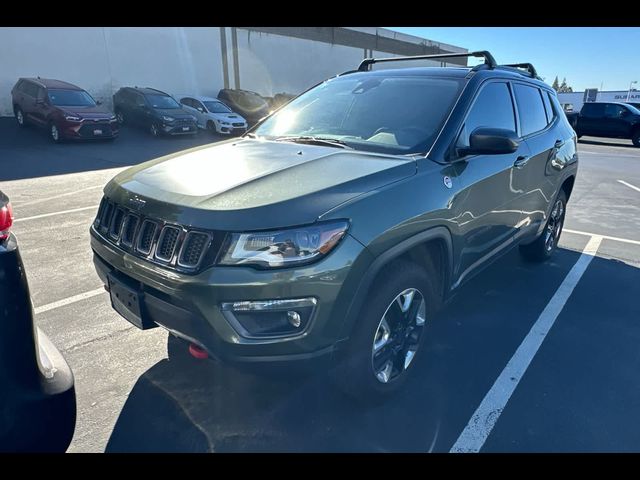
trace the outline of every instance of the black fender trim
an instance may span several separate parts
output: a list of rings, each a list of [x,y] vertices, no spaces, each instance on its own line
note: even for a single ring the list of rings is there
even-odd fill
[[[346,314],[340,337],[342,340],[349,336],[354,325],[356,324],[357,316],[369,292],[374,280],[382,269],[396,259],[417,245],[433,240],[440,240],[444,241],[446,251],[444,260],[447,266],[444,277],[443,300],[445,300],[450,289],[452,275],[453,273],[453,244],[450,231],[445,226],[437,226],[414,235],[404,240],[376,257],[364,274],[354,295]]]

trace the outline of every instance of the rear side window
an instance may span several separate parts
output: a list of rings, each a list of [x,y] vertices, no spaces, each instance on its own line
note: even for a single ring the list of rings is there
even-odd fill
[[[581,114],[582,116],[592,118],[600,118],[604,117],[605,108],[605,104],[587,103],[582,107]]]
[[[38,87],[36,84],[29,82],[24,82],[24,84],[22,88],[22,90],[25,94],[35,98],[38,92]]]
[[[555,113],[552,106],[551,102],[550,97],[551,94],[548,92],[542,91],[542,95],[546,112],[547,122],[548,124],[552,123],[552,122],[555,117]]]
[[[179,102],[187,106],[195,108],[195,106],[191,98],[182,98]]]
[[[511,96],[508,85],[502,82],[492,82],[482,88],[471,108],[467,117],[458,141],[458,146],[461,147],[469,146],[469,137],[474,130],[480,127],[500,128],[510,130],[514,132],[516,131],[514,110]]]
[[[526,136],[544,129],[548,123],[544,105],[540,91],[538,88],[516,83],[514,86],[516,100],[521,126],[521,135]]]

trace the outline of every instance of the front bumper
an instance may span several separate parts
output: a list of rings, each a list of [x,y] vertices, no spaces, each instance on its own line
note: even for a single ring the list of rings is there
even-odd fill
[[[109,273],[141,292],[142,307],[151,324],[162,326],[176,335],[201,346],[212,356],[224,361],[248,363],[297,361],[331,356],[342,342],[341,334],[344,330],[344,319],[351,297],[347,292],[355,289],[362,273],[370,260],[369,254],[359,242],[347,235],[335,251],[318,263],[298,268],[268,271],[242,267],[229,267],[215,266],[195,275],[183,274],[135,257],[104,241],[91,229],[91,241],[97,273],[106,285]],[[230,302],[299,298],[312,297],[317,299],[316,311],[308,327],[300,335],[278,338],[246,338],[223,315],[221,304]]]
[[[175,125],[167,124],[163,124],[161,128],[162,133],[168,135],[189,135],[196,134],[198,130],[197,124],[195,122],[192,124],[181,124]]]
[[[246,124],[243,126],[236,127],[234,126],[229,126],[217,125],[217,129],[218,133],[225,135],[241,135],[247,132],[248,127]]]
[[[81,122],[64,122],[59,128],[61,137],[72,140],[95,140],[115,138],[119,135],[119,126],[117,121],[109,122],[100,122],[85,121]]]

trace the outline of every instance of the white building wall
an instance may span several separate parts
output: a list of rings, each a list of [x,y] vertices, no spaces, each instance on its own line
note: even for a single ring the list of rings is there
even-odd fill
[[[64,80],[84,88],[97,99],[111,107],[113,93],[123,86],[145,86],[157,88],[172,94],[190,93],[215,97],[225,83],[222,53],[221,28],[212,27],[0,27],[0,115],[13,115],[10,90],[19,77],[40,77]],[[241,87],[268,96],[283,92],[297,94],[328,77],[356,68],[365,56],[392,56],[388,53],[277,34],[236,29],[237,52],[234,56],[232,28],[222,27],[226,41],[227,75],[229,88]],[[434,45],[434,42],[374,27],[366,28],[359,27],[352,29],[417,44]],[[465,51],[461,48],[438,44],[450,51]],[[239,81],[236,85],[236,70]]]
[[[633,102],[640,102],[640,91],[603,91],[597,93],[596,101],[601,102],[624,102],[628,101]],[[584,92],[572,92],[570,93],[559,93],[558,96],[559,101],[562,105],[569,104],[573,105],[573,111],[575,112],[580,111],[583,105],[584,96]]]

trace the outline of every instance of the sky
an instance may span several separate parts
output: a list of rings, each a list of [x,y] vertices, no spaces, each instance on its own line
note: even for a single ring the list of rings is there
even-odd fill
[[[586,88],[597,88],[601,90],[628,90],[631,80],[639,81],[632,87],[640,90],[640,64],[638,60],[640,41],[640,28],[636,27],[383,27],[389,29],[439,42],[447,43],[472,50],[489,50],[499,63],[532,63],[547,83],[551,84],[557,75],[560,81],[566,76],[567,83],[575,91],[582,91]],[[472,58],[468,64],[474,65],[479,62]]]

